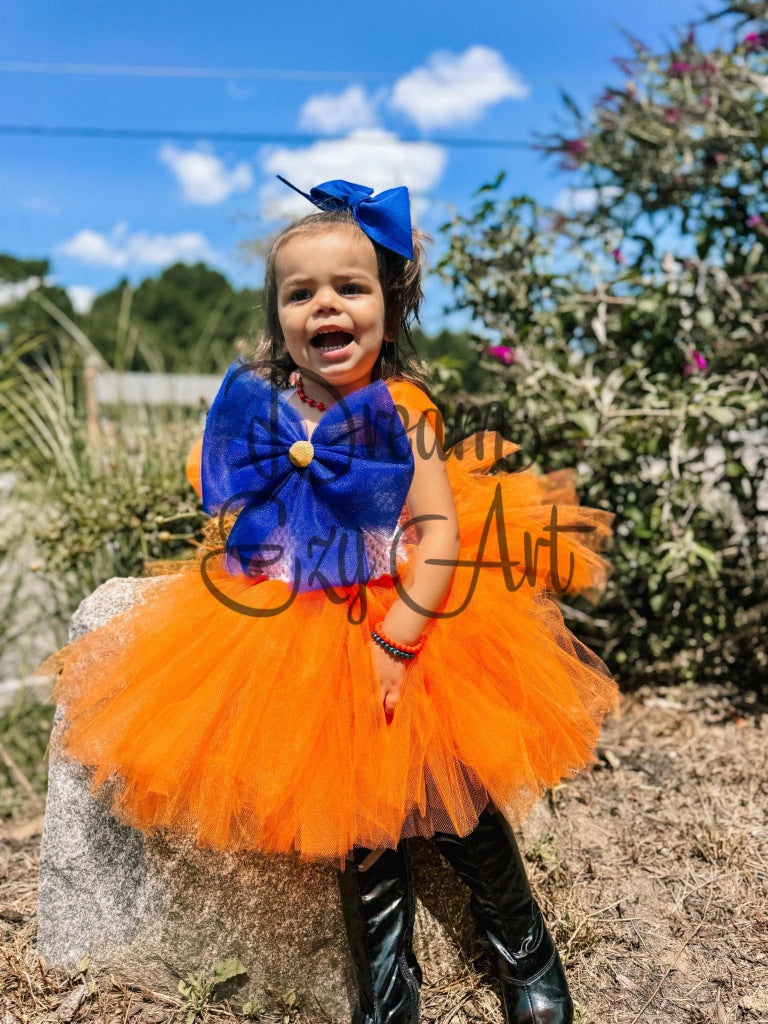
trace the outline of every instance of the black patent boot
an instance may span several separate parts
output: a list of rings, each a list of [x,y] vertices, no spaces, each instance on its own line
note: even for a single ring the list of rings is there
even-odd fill
[[[401,841],[396,850],[386,849],[377,855],[370,850],[356,848],[344,871],[337,873],[343,915],[357,982],[359,1001],[352,1018],[352,1024],[418,1024],[422,972],[412,948],[415,909],[410,862],[405,844]]]
[[[437,832],[433,837],[436,847],[471,890],[470,908],[479,929],[487,938],[493,950],[501,984],[505,1019],[510,1024],[573,1024],[573,1006],[561,960],[530,888],[522,858],[512,829],[502,815],[487,808],[480,816],[477,827],[466,837]]]

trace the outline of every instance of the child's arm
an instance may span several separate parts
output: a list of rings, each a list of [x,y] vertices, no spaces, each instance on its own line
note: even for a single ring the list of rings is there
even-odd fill
[[[397,597],[382,622],[382,629],[393,641],[408,644],[416,642],[434,613],[442,604],[450,586],[459,552],[459,527],[442,448],[426,418],[422,416],[417,424],[409,431],[414,458],[414,474],[406,501],[411,520],[417,520],[420,516],[430,517],[414,524],[418,542],[412,579],[404,581],[409,601],[416,609]],[[427,564],[430,559],[440,560],[446,564]]]
[[[381,629],[393,642],[414,643],[445,598],[455,571],[455,562],[460,551],[458,521],[440,444],[426,417],[422,416],[416,426],[409,432],[414,458],[414,474],[406,501],[411,520],[426,516],[423,521],[414,523],[418,541],[412,576],[403,581],[410,604],[397,597],[382,621]],[[405,662],[371,640],[371,656],[379,678],[382,702],[387,722],[391,721],[395,706],[400,698],[405,670]],[[445,564],[427,564],[430,559],[439,560]]]

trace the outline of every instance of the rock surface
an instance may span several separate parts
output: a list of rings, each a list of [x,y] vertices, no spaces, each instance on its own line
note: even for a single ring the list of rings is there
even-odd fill
[[[40,854],[37,950],[51,966],[73,971],[87,953],[94,968],[109,970],[123,980],[178,997],[178,979],[204,969],[210,975],[215,961],[238,957],[249,971],[244,983],[228,994],[235,1006],[255,996],[267,1007],[274,1002],[274,994],[295,990],[306,1013],[321,1020],[328,1014],[348,1019],[356,994],[333,868],[247,851],[228,854],[187,845],[171,845],[159,836],[148,837],[119,823],[89,791],[89,770],[63,757],[57,741],[63,708],[56,709],[50,747],[49,784]],[[428,841],[415,839],[409,841],[417,900],[414,947],[429,984],[456,972],[471,943],[473,927],[468,911],[468,892]],[[97,627],[138,602],[157,578],[117,578],[106,582],[80,604],[72,619],[69,640]]]

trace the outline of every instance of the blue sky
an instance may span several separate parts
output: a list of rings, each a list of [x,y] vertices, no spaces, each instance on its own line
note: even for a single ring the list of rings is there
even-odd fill
[[[625,77],[610,57],[629,54],[618,23],[655,49],[674,41],[674,29],[702,15],[698,0],[651,0],[627,7],[603,0],[539,0],[535,5],[493,0],[448,5],[437,0],[396,0],[385,5],[284,3],[135,2],[128,8],[102,0],[44,4],[38,0],[6,0],[0,42],[0,124],[156,130],[157,139],[74,138],[0,135],[0,249],[23,257],[52,259],[52,275],[80,304],[124,276],[135,282],[177,259],[206,259],[238,285],[260,285],[261,264],[244,256],[243,245],[274,230],[283,218],[311,212],[310,204],[274,179],[280,172],[304,189],[338,176],[380,189],[406,183],[411,190],[415,222],[434,235],[433,260],[442,244],[436,229],[452,206],[467,211],[473,190],[505,168],[508,191],[531,193],[542,202],[566,204],[573,177],[528,149],[457,148],[446,144],[451,139],[530,139],[534,130],[546,132],[566,123],[558,91],[565,88],[584,108]],[[445,288],[429,280],[422,324],[430,331],[459,320],[444,317]],[[205,132],[300,133],[311,137],[299,142],[214,141]],[[199,70],[192,73],[93,74],[93,66]],[[67,64],[89,73],[55,74],[51,66]],[[181,130],[201,133],[180,141],[162,133]],[[242,77],[232,69],[259,71],[264,77]],[[21,71],[19,65],[49,66],[47,71]]]

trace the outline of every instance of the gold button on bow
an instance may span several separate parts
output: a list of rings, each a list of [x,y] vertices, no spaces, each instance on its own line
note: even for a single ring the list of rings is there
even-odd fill
[[[314,454],[314,448],[310,441],[306,440],[298,440],[291,445],[288,452],[289,457],[294,466],[301,468],[306,467],[312,459]]]

